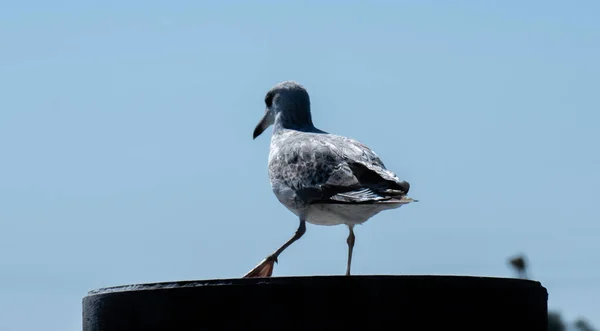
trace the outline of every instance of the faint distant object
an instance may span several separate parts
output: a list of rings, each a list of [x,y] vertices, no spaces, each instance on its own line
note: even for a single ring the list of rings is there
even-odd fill
[[[522,279],[528,279],[527,270],[527,262],[524,255],[520,255],[509,259],[509,261],[510,265],[514,268],[517,273],[518,277]]]
[[[580,318],[574,323],[575,329],[578,331],[598,331],[590,325],[586,320]]]
[[[548,331],[564,331],[566,330],[566,326],[561,316],[558,312],[549,312],[548,315]]]
[[[577,320],[572,324],[569,323],[569,326],[574,326],[567,328],[567,323],[563,319],[560,313],[556,311],[548,311],[548,331],[564,331],[568,330],[579,331],[599,331],[593,327],[585,320],[581,318]],[[526,258],[524,254],[520,254],[509,259],[509,263],[513,269],[517,272],[519,278],[524,279],[529,279],[527,273],[528,263]]]

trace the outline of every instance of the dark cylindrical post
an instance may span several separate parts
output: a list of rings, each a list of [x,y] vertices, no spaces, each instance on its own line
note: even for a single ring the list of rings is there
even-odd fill
[[[83,331],[216,330],[409,330],[514,330],[547,331],[547,290],[538,282],[528,280],[481,277],[431,276],[319,276],[315,277],[287,277],[209,280],[123,286],[92,291],[83,300]]]

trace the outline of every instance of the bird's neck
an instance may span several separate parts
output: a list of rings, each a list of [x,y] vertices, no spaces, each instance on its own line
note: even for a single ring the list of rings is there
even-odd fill
[[[310,112],[278,112],[275,117],[274,126],[274,131],[276,132],[280,130],[287,129],[311,132],[317,130],[314,126],[312,120]]]

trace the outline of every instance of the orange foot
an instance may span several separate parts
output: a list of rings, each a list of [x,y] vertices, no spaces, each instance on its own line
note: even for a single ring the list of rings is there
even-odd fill
[[[274,267],[275,262],[278,262],[276,257],[269,256],[262,261],[254,268],[245,275],[244,274],[243,278],[262,278],[271,277]]]

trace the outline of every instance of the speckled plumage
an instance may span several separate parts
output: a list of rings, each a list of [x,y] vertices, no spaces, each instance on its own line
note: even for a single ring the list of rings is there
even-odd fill
[[[266,112],[254,130],[253,138],[257,137],[270,125],[274,126],[271,140],[268,166],[270,182],[274,193],[280,202],[300,218],[299,226],[294,235],[289,240],[250,271],[243,277],[270,277],[279,255],[294,242],[302,237],[306,230],[306,222],[319,225],[331,225],[346,224],[349,230],[348,243],[348,255],[346,275],[350,275],[353,248],[355,242],[354,225],[363,223],[381,211],[399,207],[404,204],[414,201],[406,196],[410,188],[409,183],[401,180],[392,172],[387,170],[380,158],[368,147],[353,139],[328,133],[318,129],[313,125],[310,107],[310,99],[306,90],[299,83],[288,81],[276,85],[265,96]]]
[[[328,225],[362,223],[380,211],[398,207],[410,201],[404,198],[409,189],[409,184],[401,180],[392,172],[387,170],[380,158],[368,147],[353,139],[325,132],[314,127],[310,113],[310,105],[308,94],[301,85],[293,82],[285,82],[275,86],[267,95],[267,112],[272,112],[274,127],[271,140],[268,166],[271,186],[280,202],[295,214],[313,224]],[[340,214],[327,217],[327,213]],[[318,218],[330,218],[324,220]]]

